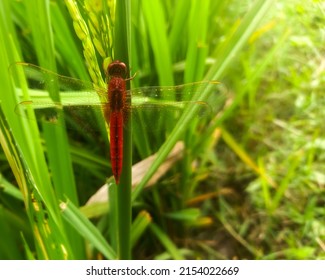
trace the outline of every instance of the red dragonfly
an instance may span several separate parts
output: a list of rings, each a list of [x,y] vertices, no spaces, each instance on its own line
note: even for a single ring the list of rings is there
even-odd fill
[[[109,65],[107,71],[108,79],[108,88],[95,86],[90,82],[83,81],[69,77],[59,75],[50,71],[28,63],[17,63],[15,68],[22,68],[29,82],[29,87],[42,90],[34,92],[42,93],[39,97],[35,97],[31,100],[23,101],[18,104],[16,110],[21,115],[22,110],[30,107],[34,108],[36,113],[51,123],[56,123],[57,111],[64,109],[64,113],[68,111],[78,119],[80,114],[84,114],[91,109],[101,111],[107,124],[110,128],[110,153],[112,170],[116,183],[118,185],[122,170],[123,156],[123,127],[127,120],[127,115],[132,112],[132,117],[137,123],[139,120],[134,113],[153,112],[153,118],[151,121],[141,125],[150,129],[156,129],[159,118],[169,116],[171,112],[177,112],[179,117],[182,112],[187,108],[191,106],[199,106],[198,112],[200,116],[210,113],[217,112],[223,106],[225,99],[225,92],[221,84],[215,81],[191,83],[177,86],[163,87],[143,87],[130,90],[126,90],[126,81],[131,80],[126,78],[127,68],[124,63],[116,60]],[[60,93],[61,102],[55,102],[47,94],[44,99],[44,90],[49,91],[52,86],[56,84]],[[210,101],[202,101],[197,95],[208,89]]]

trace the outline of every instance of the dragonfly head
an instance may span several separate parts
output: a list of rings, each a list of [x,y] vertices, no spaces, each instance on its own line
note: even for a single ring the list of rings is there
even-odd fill
[[[112,76],[123,77],[123,79],[126,75],[126,67],[125,63],[122,62],[118,60],[116,60],[109,64],[108,69],[107,71],[109,76],[112,77]]]

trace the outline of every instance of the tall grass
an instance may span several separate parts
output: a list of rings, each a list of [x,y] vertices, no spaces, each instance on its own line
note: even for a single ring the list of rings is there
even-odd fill
[[[315,86],[312,95],[299,95],[299,91],[309,89],[301,80],[306,83],[311,75],[319,82],[324,76],[303,68],[300,76],[284,63],[290,54],[291,43],[308,48],[304,34],[291,37],[290,32],[296,32],[276,23],[298,17],[287,5],[273,7],[273,1],[258,0],[253,2],[199,1],[129,1],[119,1],[127,4],[115,7],[111,1],[52,1],[38,0],[17,2],[1,1],[0,43],[1,106],[4,113],[1,117],[2,171],[2,183],[4,191],[1,195],[0,222],[3,231],[0,249],[0,259],[61,259],[124,258],[174,259],[197,258],[309,258],[322,256],[323,225],[318,220],[324,216],[320,207],[324,194],[318,186],[322,184],[322,166],[317,164],[318,150],[322,149],[321,135],[324,127],[319,121],[319,111],[315,100],[319,100],[319,87]],[[62,74],[90,81],[105,88],[105,68],[112,59],[119,59],[128,63],[132,88],[143,86],[168,86],[205,80],[221,81],[227,86],[227,105],[218,109],[216,114],[209,118],[198,118],[199,106],[192,106],[175,121],[167,115],[139,115],[132,122],[132,143],[129,135],[121,182],[117,188],[112,182],[109,159],[107,131],[101,114],[93,113],[95,134],[84,134],[82,129],[67,133],[66,126],[54,126],[47,123],[38,123],[15,113],[15,106],[23,98],[34,98],[35,92],[29,89],[23,73],[10,66],[17,61],[27,61]],[[147,158],[151,163],[145,170],[132,170],[139,175],[138,184],[131,189],[131,165]],[[178,160],[171,161],[168,156],[181,140],[185,148],[176,151]],[[303,199],[306,211],[291,205],[298,198]],[[63,97],[54,89],[50,94],[53,101]],[[199,100],[208,100],[209,91],[201,91]],[[301,15],[307,14],[297,0],[295,4]],[[154,184],[150,182],[157,174],[164,174]],[[313,27],[313,22],[306,16],[303,22]],[[322,45],[311,45],[316,54]],[[298,225],[302,228],[296,236],[293,228]],[[315,130],[303,129],[310,124]],[[290,150],[289,141],[297,148]],[[313,238],[314,242],[308,243],[305,238]],[[295,107],[290,98],[296,96]],[[219,97],[224,93],[220,85]],[[288,132],[288,140],[284,135],[283,130]],[[316,6],[308,12],[318,11]],[[311,195],[308,201],[303,194]],[[156,152],[155,159],[148,158]]]

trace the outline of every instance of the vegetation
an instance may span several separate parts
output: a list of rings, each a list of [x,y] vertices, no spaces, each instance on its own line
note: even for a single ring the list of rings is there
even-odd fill
[[[325,100],[324,83],[325,7],[322,1],[283,0],[227,1],[115,1],[85,0],[48,1],[44,0],[20,1],[6,0],[0,2],[0,74],[2,78],[0,94],[1,105],[0,116],[1,167],[0,202],[0,259],[285,259],[325,259],[325,219],[324,110]],[[221,81],[218,103],[210,103],[215,114],[201,117],[198,110],[190,109],[176,120],[164,115],[137,116],[132,123],[132,147],[125,152],[124,174],[130,173],[132,160],[134,178],[131,192],[130,178],[124,179],[118,187],[114,184],[109,159],[109,142],[101,112],[86,112],[90,124],[81,125],[73,118],[59,126],[32,120],[33,111],[29,109],[27,118],[15,106],[23,99],[35,98],[48,99],[48,94],[31,89],[21,70],[14,62],[23,61],[35,64],[61,74],[92,82],[105,87],[105,68],[112,59],[129,60],[131,87],[156,86],[169,86],[200,81]],[[53,87],[50,94],[53,100],[59,100],[58,91]],[[87,127],[95,128],[95,133],[85,133]],[[202,91],[202,99],[208,96]]]

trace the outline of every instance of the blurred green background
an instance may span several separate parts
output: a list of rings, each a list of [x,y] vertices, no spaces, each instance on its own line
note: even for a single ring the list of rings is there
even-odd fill
[[[118,232],[114,188],[107,195],[107,186],[112,182],[107,139],[101,116],[96,115],[100,133],[86,136],[82,130],[73,133],[67,132],[63,126],[40,125],[15,113],[15,107],[23,97],[36,95],[28,87],[22,73],[12,73],[9,69],[14,62],[23,61],[44,67],[58,73],[105,86],[105,68],[117,52],[114,47],[125,42],[115,43],[114,27],[118,23],[124,22],[128,25],[129,67],[131,74],[137,73],[131,82],[132,87],[165,85],[169,86],[200,81],[218,80],[227,89],[226,102],[210,119],[191,118],[187,123],[166,122],[164,132],[133,130],[133,164],[139,163],[159,150],[160,156],[144,168],[136,169],[140,179],[132,187],[132,220],[130,245],[133,259],[325,259],[325,141],[324,137],[325,25],[325,5],[323,1],[310,0],[200,1],[142,1],[138,0],[124,1],[129,9],[129,14],[115,14],[115,8],[119,3],[97,0],[60,1],[32,0],[3,0],[0,4],[0,61],[1,139],[0,230],[1,234],[0,259],[110,259],[121,258],[118,246],[119,239],[127,238]],[[175,150],[176,159],[169,161],[164,160],[178,140],[185,145]],[[147,187],[149,180],[159,169],[162,175]]]

